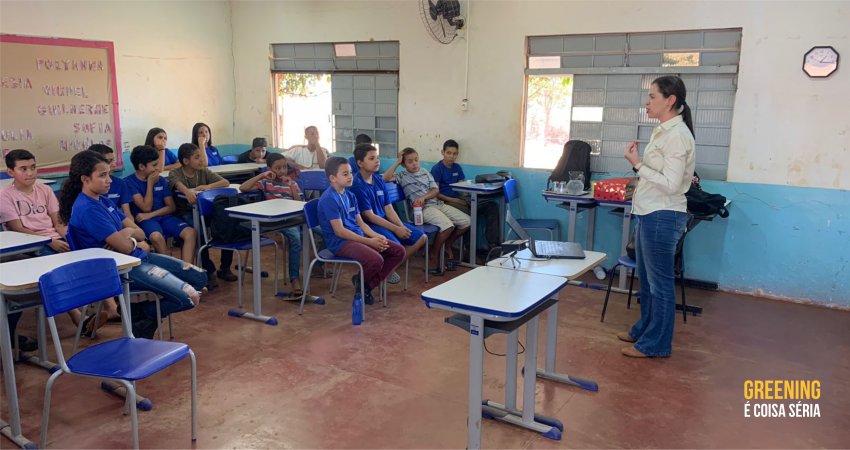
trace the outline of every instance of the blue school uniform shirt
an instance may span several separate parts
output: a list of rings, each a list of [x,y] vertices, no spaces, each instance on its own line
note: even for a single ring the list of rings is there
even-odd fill
[[[173,150],[165,149],[164,153],[165,165],[170,165],[178,162],[178,158],[176,154]]]
[[[140,194],[143,198],[147,192],[147,181],[141,180],[133,173],[124,179],[126,192],[129,199],[131,213],[134,217],[138,214],[142,212],[131,199],[136,194]],[[160,175],[159,179],[153,189],[153,200],[151,212],[162,208],[165,206],[164,198],[167,196],[171,197],[173,193],[169,186],[168,180]]]
[[[331,185],[320,197],[317,209],[319,222],[326,245],[335,255],[340,250],[345,241],[334,233],[330,220],[340,219],[345,228],[361,236],[366,236],[357,224],[356,217],[359,212],[356,198],[353,192],[347,189],[342,194],[338,193]]]
[[[461,166],[456,163],[451,166],[451,168],[445,166],[441,160],[432,167],[431,172],[432,175],[439,187],[440,194],[451,197],[459,197],[459,194],[449,185],[464,180],[465,176]]]
[[[353,184],[351,188],[356,197],[359,211],[371,210],[376,215],[382,218],[386,218],[385,206],[390,205],[386,189],[385,184],[381,176],[377,174],[373,174],[372,179],[372,184],[368,184],[363,178],[361,174],[357,173],[354,177]]]
[[[120,207],[122,205],[132,201],[131,196],[128,195],[126,190],[124,180],[120,178],[110,175],[111,181],[110,191],[105,195],[114,204]]]
[[[125,217],[121,209],[106,197],[102,195],[95,199],[81,192],[73,204],[70,225],[74,232],[74,237],[79,248],[104,248],[106,244],[106,238],[123,228],[122,222]],[[147,253],[137,247],[130,255],[142,259],[147,257]]]
[[[221,165],[221,158],[218,149],[214,146],[207,146],[206,151],[208,162],[208,166],[214,166]]]

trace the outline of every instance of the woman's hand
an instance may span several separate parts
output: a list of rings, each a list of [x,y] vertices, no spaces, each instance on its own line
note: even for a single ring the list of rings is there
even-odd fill
[[[624,154],[625,160],[626,158],[633,167],[638,164],[640,159],[638,153],[638,145],[637,141],[632,141],[626,148]]]

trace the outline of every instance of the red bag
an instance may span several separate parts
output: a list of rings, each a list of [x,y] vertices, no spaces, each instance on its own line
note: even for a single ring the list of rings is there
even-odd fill
[[[637,185],[638,178],[628,177],[612,178],[596,181],[594,185],[594,199],[598,200],[623,202],[631,200],[635,189]]]

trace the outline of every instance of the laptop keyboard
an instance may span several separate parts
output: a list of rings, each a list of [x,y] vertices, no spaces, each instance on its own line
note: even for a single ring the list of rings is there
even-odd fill
[[[553,241],[535,241],[535,245],[537,254],[542,255],[553,255],[564,254],[568,251],[569,247],[565,243]]]

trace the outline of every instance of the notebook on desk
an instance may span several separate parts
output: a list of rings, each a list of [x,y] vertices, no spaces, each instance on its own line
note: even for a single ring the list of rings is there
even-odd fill
[[[535,240],[530,238],[528,242],[529,248],[534,256],[538,258],[567,259],[585,259],[585,254],[580,244],[573,242],[549,241],[543,241]]]

